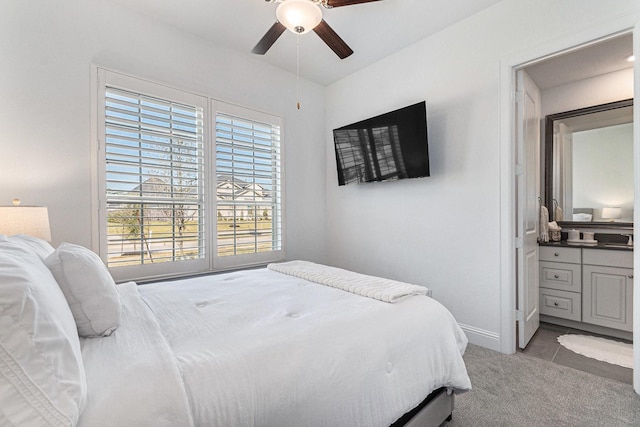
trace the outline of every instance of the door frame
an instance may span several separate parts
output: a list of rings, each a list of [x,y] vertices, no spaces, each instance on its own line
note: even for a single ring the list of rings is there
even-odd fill
[[[633,33],[634,52],[637,59],[640,49],[640,13],[604,22],[585,31],[570,34],[565,37],[552,40],[529,50],[510,55],[500,61],[500,222],[500,305],[501,309],[500,338],[500,352],[513,355],[516,347],[516,237],[515,152],[515,122],[514,94],[516,86],[516,71],[541,60],[566,53],[579,47],[584,47],[623,34]],[[634,373],[633,382],[636,393],[640,394],[640,290],[634,293],[634,308],[633,312],[634,340],[639,345],[634,345]],[[634,108],[634,177],[636,182],[640,182],[640,108]],[[634,66],[634,105],[640,105],[640,60],[636,59]],[[640,224],[640,184],[634,189],[634,224]],[[640,282],[640,250],[635,250],[634,258],[634,286]],[[634,227],[634,241],[639,242],[638,227]]]

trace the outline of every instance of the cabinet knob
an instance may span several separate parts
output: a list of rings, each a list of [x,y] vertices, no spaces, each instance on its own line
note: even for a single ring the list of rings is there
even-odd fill
[[[633,279],[634,276],[632,275],[628,275],[629,280],[630,279]]]
[[[554,302],[554,306],[558,307],[556,306],[560,305],[556,302]]]
[[[559,277],[558,273],[557,275],[556,273],[554,276],[555,279],[558,279]]]
[[[555,254],[554,252],[554,256],[556,257],[559,257],[560,254],[556,252]]]

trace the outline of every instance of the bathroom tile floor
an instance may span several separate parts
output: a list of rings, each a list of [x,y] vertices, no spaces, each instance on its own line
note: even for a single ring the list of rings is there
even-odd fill
[[[567,349],[561,345],[557,340],[558,337],[565,334],[577,334],[597,336],[599,335],[575,329],[541,322],[538,330],[527,346],[522,352],[530,356],[554,362],[566,366],[572,367],[576,369],[592,373],[599,376],[616,380],[632,385],[633,371],[634,370],[627,368],[583,356]],[[625,341],[617,338],[611,338],[615,340]]]

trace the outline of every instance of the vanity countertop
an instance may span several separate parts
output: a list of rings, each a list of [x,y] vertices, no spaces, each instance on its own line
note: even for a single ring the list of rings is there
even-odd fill
[[[612,250],[633,251],[633,245],[627,245],[626,243],[616,242],[599,241],[595,244],[568,243],[565,239],[560,241],[539,242],[540,246],[570,247],[588,248],[601,249]]]

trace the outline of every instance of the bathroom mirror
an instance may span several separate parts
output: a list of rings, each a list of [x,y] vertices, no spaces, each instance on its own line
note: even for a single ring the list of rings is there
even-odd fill
[[[561,221],[562,228],[571,227],[629,228],[633,226],[634,185],[633,178],[633,99],[619,101],[550,115],[545,118],[545,204],[549,210],[550,220]],[[562,208],[563,220],[554,217],[554,206]]]

